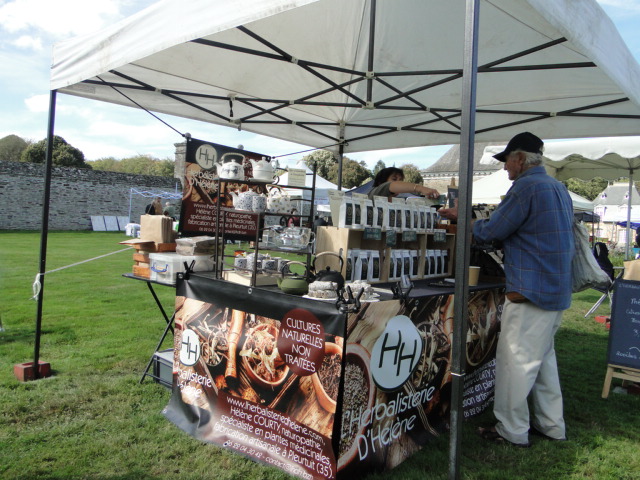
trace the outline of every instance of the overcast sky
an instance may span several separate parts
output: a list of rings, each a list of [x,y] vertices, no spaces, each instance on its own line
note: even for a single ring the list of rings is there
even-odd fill
[[[156,0],[0,0],[0,138],[13,134],[36,142],[46,137],[47,117],[49,97],[49,71],[52,45],[59,41],[102,28],[147,7]],[[148,154],[160,158],[173,158],[173,144],[182,141],[182,137],[147,114],[134,109],[80,99],[66,95],[58,95],[55,131],[74,146],[82,150],[89,161],[105,157],[125,158],[139,154]],[[194,136],[230,146],[244,145],[246,149],[272,155],[279,155],[299,151],[305,147],[233,129],[172,117],[162,116],[182,132],[189,132]],[[640,0],[601,0],[600,3],[616,25],[636,59],[640,60]],[[449,146],[438,146],[348,154],[349,158],[366,161],[370,168],[381,158],[387,165],[413,163],[425,169],[448,150]],[[302,158],[301,154],[290,157],[292,161]]]

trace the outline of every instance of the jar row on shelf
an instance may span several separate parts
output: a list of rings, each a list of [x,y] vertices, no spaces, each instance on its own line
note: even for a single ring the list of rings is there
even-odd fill
[[[387,249],[383,251],[351,248],[346,253],[345,278],[346,282],[365,281],[372,283],[383,281],[393,281],[400,280],[403,276],[407,276],[411,279],[419,279],[440,277],[450,275],[450,258],[448,249],[428,249],[424,251],[408,249]]]
[[[427,204],[423,199],[417,198],[393,198],[390,203],[385,197],[374,197],[374,200],[366,198],[353,198],[344,196],[341,201],[339,210],[338,227],[342,228],[359,229],[370,227],[384,229],[393,229],[403,231],[414,231],[418,233],[422,233],[433,230],[439,222],[439,217],[436,207]]]

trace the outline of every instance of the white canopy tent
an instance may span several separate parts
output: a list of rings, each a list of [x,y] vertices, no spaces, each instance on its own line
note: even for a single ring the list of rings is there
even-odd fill
[[[462,108],[462,76],[465,30],[465,6],[463,1],[411,0],[218,0],[213,4],[208,0],[164,0],[112,27],[55,45],[50,88],[59,92],[234,127],[306,145],[344,153],[391,148],[459,143]],[[640,101],[640,69],[612,24],[594,0],[482,0],[479,21],[475,142],[504,141],[523,130],[524,123],[543,139],[598,135],[637,135],[637,123]]]
[[[508,172],[503,169],[495,172],[473,183],[473,190],[472,199],[473,203],[498,204],[501,200],[501,196],[505,195],[513,183],[508,177]],[[593,212],[594,206],[592,202],[585,198],[572,192],[569,192],[573,203],[574,212]]]
[[[51,147],[57,92],[229,126],[343,154],[349,152],[416,146],[461,143],[459,222],[470,221],[472,153],[474,142],[502,142],[528,128],[543,139],[636,134],[640,112],[640,69],[609,19],[594,0],[347,0],[190,0],[163,0],[134,16],[107,29],[61,43],[54,48],[51,81],[51,99],[40,268],[45,269]],[[455,332],[452,367],[451,476],[458,478],[464,369],[461,353],[466,338],[465,323],[468,296],[469,232],[460,228],[456,241]],[[40,327],[43,287],[38,298],[37,338]],[[38,342],[34,362],[38,362]]]
[[[561,181],[571,178],[577,178],[588,180],[598,177],[613,181],[621,177],[627,177],[629,181],[629,192],[633,187],[634,172],[640,168],[640,136],[614,137],[594,138],[556,142],[546,142],[544,148],[545,165],[549,173]],[[505,145],[485,147],[481,163],[489,161],[492,155],[503,150]],[[631,194],[628,198],[627,218],[619,220],[631,222],[632,209]],[[628,258],[630,242],[627,242],[626,253]],[[627,238],[631,238],[630,233],[630,227],[628,227]]]

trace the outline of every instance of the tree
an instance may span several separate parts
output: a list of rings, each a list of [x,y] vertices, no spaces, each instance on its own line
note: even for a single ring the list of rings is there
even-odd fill
[[[332,167],[339,163],[332,153],[326,150],[317,150],[303,157],[302,161],[311,169],[313,169],[314,162],[317,167],[316,171],[317,175],[327,180],[332,181],[330,178],[330,172]]]
[[[99,170],[140,175],[145,175],[169,177],[173,177],[174,173],[174,162],[169,159],[160,160],[149,155],[139,155],[120,160],[110,157],[100,159],[88,162],[94,169]]]
[[[375,177],[378,173],[378,172],[387,167],[386,166],[385,164],[382,160],[378,160],[378,161],[374,166],[372,171],[372,175],[375,179]]]
[[[571,178],[564,182],[568,189],[573,192],[590,200],[594,200],[608,185],[608,181],[599,177],[597,177],[589,181],[586,181],[575,178]]]
[[[32,143],[16,135],[8,135],[0,140],[0,161],[20,161],[21,153]]]
[[[371,178],[371,172],[367,169],[364,161],[358,162],[343,156],[342,179],[342,186],[345,188],[353,188],[361,185],[367,179]],[[332,167],[329,180],[334,183],[338,184],[338,165],[337,163]]]
[[[78,149],[70,145],[61,136],[54,136],[52,158],[53,165],[67,167],[71,167],[91,169],[91,166],[85,162],[84,154]],[[45,163],[46,155],[47,138],[28,146],[22,153],[20,159],[21,162],[39,163]]]
[[[424,180],[422,176],[418,167],[412,164],[405,164],[400,167],[404,173],[404,181],[421,185],[423,184]]]

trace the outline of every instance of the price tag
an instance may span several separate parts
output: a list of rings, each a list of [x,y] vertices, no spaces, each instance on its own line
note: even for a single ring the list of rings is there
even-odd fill
[[[381,235],[381,229],[377,228],[369,227],[365,227],[363,235],[363,239],[366,240],[381,240],[382,236]]]
[[[288,173],[289,173],[288,178],[288,185],[293,186],[297,186],[304,187],[306,180],[306,171],[303,169],[289,168]]]
[[[406,242],[416,241],[417,239],[417,232],[415,231],[403,231],[402,234],[402,241],[408,241]]]
[[[396,231],[394,230],[387,230],[386,233],[386,246],[389,247],[395,247],[396,245]]]
[[[437,231],[433,233],[434,237],[434,242],[438,243],[442,243],[446,242],[446,232],[442,231]]]

